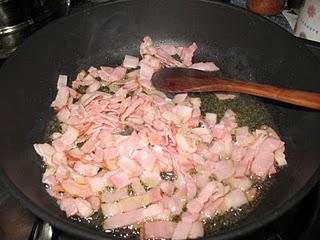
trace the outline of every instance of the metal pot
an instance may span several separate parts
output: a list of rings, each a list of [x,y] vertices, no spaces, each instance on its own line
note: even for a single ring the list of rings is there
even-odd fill
[[[37,29],[44,25],[55,18],[65,15],[68,11],[70,4],[70,0],[26,0],[22,1],[16,0],[0,0],[0,58],[5,58],[16,49],[17,46],[28,36]]]

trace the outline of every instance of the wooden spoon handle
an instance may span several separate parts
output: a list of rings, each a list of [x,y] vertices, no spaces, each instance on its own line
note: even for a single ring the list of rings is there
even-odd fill
[[[215,83],[210,90],[217,91],[217,85],[220,91],[233,92],[245,93],[257,96],[263,97],[280,101],[310,108],[320,110],[320,93],[311,92],[296,90],[287,89],[264,84],[246,82],[235,80],[227,80],[216,78]],[[210,86],[207,86],[209,91]]]

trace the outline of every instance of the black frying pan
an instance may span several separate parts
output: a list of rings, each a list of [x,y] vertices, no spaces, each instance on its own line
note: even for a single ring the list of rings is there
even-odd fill
[[[41,183],[42,171],[40,161],[32,147],[33,143],[42,141],[47,122],[51,115],[49,106],[56,93],[56,82],[58,74],[67,74],[72,78],[81,68],[87,68],[91,65],[119,64],[125,54],[138,54],[138,47],[144,35],[149,35],[158,42],[168,41],[180,44],[188,44],[194,41],[201,47],[195,56],[197,60],[207,61],[214,60],[229,76],[265,83],[306,90],[320,91],[320,65],[312,54],[304,47],[300,41],[265,19],[241,9],[212,1],[180,0],[143,0],[127,1],[117,1],[87,10],[59,20],[33,35],[3,66],[0,73],[1,83],[0,158],[2,169],[0,176],[8,185],[14,195],[35,214],[62,230],[90,239],[106,239],[109,235],[79,223],[69,220],[48,195]],[[275,177],[275,182],[259,205],[244,219],[237,224],[215,235],[215,239],[229,239],[250,232],[275,219],[299,201],[317,182],[320,171],[320,112],[268,102],[264,102],[275,122],[280,135],[286,143],[288,166]]]

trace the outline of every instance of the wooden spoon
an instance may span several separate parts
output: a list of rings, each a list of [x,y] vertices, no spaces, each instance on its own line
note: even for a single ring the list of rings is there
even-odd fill
[[[213,72],[207,72],[198,70],[183,68],[164,68],[154,74],[151,81],[154,87],[159,90],[166,92],[173,92],[177,93],[186,92],[223,92],[244,93],[267,98],[279,101],[310,108],[320,110],[320,93],[288,89],[265,84],[255,83],[223,78],[224,77],[215,76]]]

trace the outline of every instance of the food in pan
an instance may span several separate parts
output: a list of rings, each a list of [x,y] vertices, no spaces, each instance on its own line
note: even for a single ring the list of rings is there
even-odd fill
[[[88,218],[97,212],[103,211],[103,228],[110,230],[129,226],[139,228],[141,237],[146,239],[151,238],[183,239],[200,237],[204,235],[203,223],[209,219],[253,201],[256,197],[258,191],[254,183],[258,178],[261,182],[277,172],[278,167],[286,165],[283,142],[272,128],[266,126],[256,129],[250,129],[246,126],[239,126],[237,122],[237,114],[229,108],[219,120],[214,112],[201,112],[201,99],[185,94],[178,94],[169,98],[165,94],[154,89],[150,81],[153,73],[163,67],[186,67],[209,71],[216,71],[220,69],[212,62],[192,63],[192,58],[197,46],[194,42],[190,47],[175,47],[171,45],[155,46],[151,38],[145,37],[140,47],[141,58],[126,55],[121,65],[116,67],[91,67],[86,71],[81,71],[69,88],[66,76],[60,75],[57,83],[58,93],[51,106],[55,110],[58,127],[51,133],[49,142],[34,145],[35,150],[42,158],[46,169],[42,180],[49,194],[56,199],[61,209],[68,217],[73,216]],[[222,94],[217,97],[232,98],[236,96]]]

